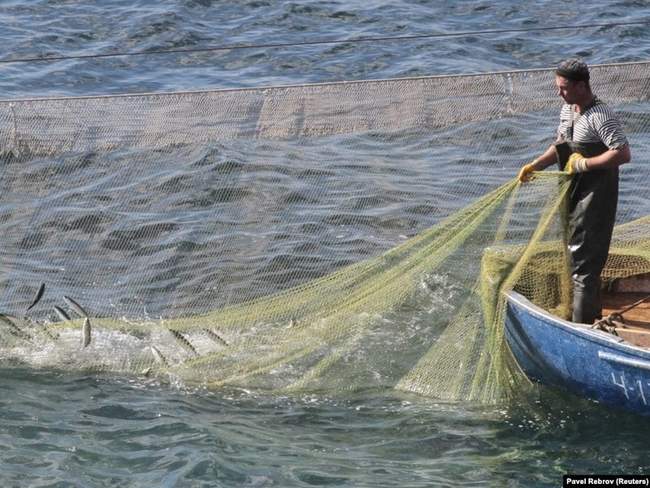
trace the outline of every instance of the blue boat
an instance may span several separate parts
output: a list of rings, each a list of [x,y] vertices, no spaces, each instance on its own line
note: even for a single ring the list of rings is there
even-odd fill
[[[650,310],[646,301],[639,307],[630,321],[626,312],[626,324],[614,322],[615,328],[605,327],[610,330],[600,330],[589,325],[574,323],[555,316],[535,305],[519,293],[512,291],[506,294],[507,304],[505,327],[506,340],[514,357],[525,374],[532,380],[549,386],[561,388],[575,394],[612,407],[620,408],[642,415],[650,415],[650,322],[648,318]],[[647,296],[650,291],[641,289],[631,291],[622,287],[626,292],[616,293],[615,289],[605,300],[605,306],[615,307],[603,312],[609,313],[626,308],[627,304],[641,296]],[[644,278],[635,280],[647,288],[648,280]]]

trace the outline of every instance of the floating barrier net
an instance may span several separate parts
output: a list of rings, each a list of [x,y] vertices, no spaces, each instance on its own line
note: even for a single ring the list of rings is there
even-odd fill
[[[523,186],[514,179],[521,165],[542,152],[554,140],[561,103],[555,92],[552,69],[503,73],[165,94],[0,101],[0,365],[141,375],[216,387],[257,388],[280,393],[322,391],[334,394],[364,389],[394,389],[452,400],[498,401],[516,389],[519,377],[503,339],[504,292],[513,288],[552,312],[566,316],[571,298],[560,214],[570,177],[548,170]],[[605,276],[606,281],[650,270],[650,203],[647,197],[650,139],[650,62],[592,67],[593,90],[619,113],[632,147],[633,162],[623,167],[617,227]]]

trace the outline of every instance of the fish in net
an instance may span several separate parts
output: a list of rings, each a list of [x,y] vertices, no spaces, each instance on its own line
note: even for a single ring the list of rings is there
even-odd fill
[[[561,212],[569,181],[566,174],[546,171],[524,187],[512,178],[520,165],[552,137],[559,105],[552,87],[552,70],[168,94],[29,100],[0,102],[0,138],[3,142],[0,209],[1,364],[153,376],[215,387],[236,386],[282,393],[313,391],[343,393],[366,389],[393,389],[452,400],[500,401],[526,384],[511,358],[503,337],[504,292],[515,289],[546,310],[565,316],[571,300]],[[648,63],[593,67],[595,89],[618,111],[635,148],[648,145]],[[650,271],[648,203],[631,194],[623,199],[605,276],[610,279]],[[636,151],[630,179],[647,182],[646,152]]]

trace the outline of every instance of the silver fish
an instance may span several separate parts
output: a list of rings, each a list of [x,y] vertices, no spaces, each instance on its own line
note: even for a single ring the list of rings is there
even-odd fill
[[[90,321],[88,317],[86,317],[83,324],[82,329],[82,345],[84,348],[88,346],[90,344],[91,340],[91,326]]]
[[[88,314],[83,307],[80,306],[76,301],[71,298],[64,295],[63,298],[70,307],[78,314],[82,317],[88,317]]]
[[[57,306],[54,306],[54,309],[58,316],[62,321],[70,321],[71,319],[67,312],[61,308]]]
[[[161,352],[154,346],[152,345],[150,348],[156,362],[166,367],[168,366],[168,362]]]
[[[226,340],[221,337],[221,336],[211,329],[205,328],[203,330],[210,339],[217,343],[222,345],[227,346],[229,345]]]
[[[16,337],[26,340],[30,341],[32,340],[32,336],[21,328],[15,323],[11,319],[10,317],[4,314],[0,313],[0,321],[7,325],[9,333],[10,333]]]
[[[45,283],[42,283],[40,286],[34,299],[30,306],[25,310],[28,311],[34,307],[41,299],[43,296],[45,289]]]
[[[180,332],[172,329],[168,329],[169,331],[175,339],[178,344],[189,353],[194,355],[198,355],[197,351],[192,345],[187,338],[183,336]]]

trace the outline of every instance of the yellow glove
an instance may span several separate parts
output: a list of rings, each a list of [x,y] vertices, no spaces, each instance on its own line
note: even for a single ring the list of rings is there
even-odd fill
[[[589,170],[586,158],[579,153],[572,153],[569,158],[566,165],[564,170],[569,174],[573,174],[585,172]]]
[[[519,181],[523,183],[531,180],[534,178],[533,174],[536,170],[533,161],[523,166],[519,172],[518,177]]]

